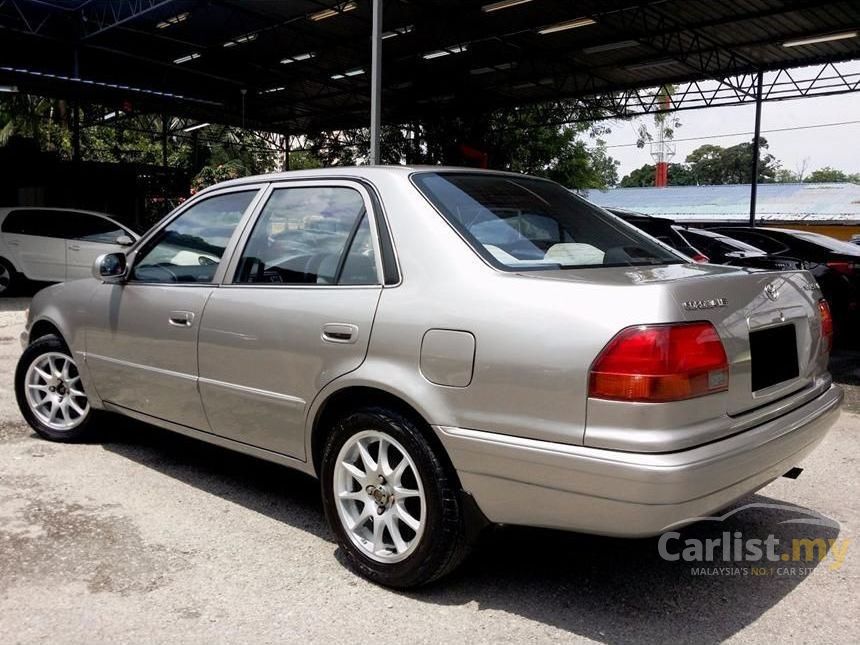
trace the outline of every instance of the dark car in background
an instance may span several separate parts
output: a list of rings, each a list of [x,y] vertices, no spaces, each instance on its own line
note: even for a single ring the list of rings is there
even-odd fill
[[[806,267],[816,279],[831,308],[834,319],[837,342],[844,344],[849,340],[855,345],[858,341],[858,333],[848,333],[860,323],[860,247],[828,236],[812,232],[775,228],[727,226],[710,229],[755,246],[775,256],[798,258],[806,262]]]
[[[623,209],[607,208],[608,211],[674,249],[700,263],[710,261],[698,249],[693,247],[674,227],[675,222],[670,219],[651,216],[636,212]]]
[[[799,259],[782,255],[771,255],[754,246],[712,230],[676,226],[675,229],[696,249],[709,258],[711,263],[758,268],[768,270],[789,270],[806,269],[805,263]]]

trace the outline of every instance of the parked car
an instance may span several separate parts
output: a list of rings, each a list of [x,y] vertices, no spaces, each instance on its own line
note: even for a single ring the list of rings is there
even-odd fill
[[[818,283],[831,308],[835,323],[837,342],[842,343],[855,343],[860,339],[857,330],[860,325],[860,248],[828,236],[812,232],[766,227],[719,227],[712,229],[758,247],[777,257],[793,257],[803,260]]]
[[[91,276],[93,261],[100,255],[133,244],[137,237],[135,233],[104,214],[94,212],[54,208],[14,207],[0,209],[0,295],[11,293],[22,279],[51,282],[59,282]]]
[[[751,245],[714,231],[698,228],[676,226],[676,230],[694,247],[709,258],[711,263],[758,268],[768,270],[794,270],[807,268],[801,260],[783,255],[770,255],[762,250]]]
[[[670,219],[651,216],[625,209],[607,208],[609,212],[619,217],[628,223],[643,231],[697,262],[708,262],[709,258],[698,249],[691,245],[687,239],[676,230],[674,221]]]
[[[319,476],[325,513],[350,566],[385,586],[410,587],[438,578],[457,565],[476,531],[487,521],[623,536],[651,536],[717,511],[784,474],[816,446],[838,415],[842,394],[827,372],[831,328],[828,308],[807,271],[753,272],[735,267],[695,264],[549,180],[471,169],[362,167],[301,171],[235,180],[208,188],[187,201],[126,252],[105,254],[93,265],[94,278],[51,286],[34,297],[21,338],[24,349],[15,374],[16,399],[27,422],[47,440],[70,441],[85,438],[109,410]]]
[[[851,236],[850,242],[856,245],[860,245],[860,235],[856,234],[855,234]]]

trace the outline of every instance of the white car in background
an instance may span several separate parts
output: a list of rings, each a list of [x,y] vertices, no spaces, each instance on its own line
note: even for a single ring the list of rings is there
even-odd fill
[[[23,277],[34,281],[61,282],[91,276],[92,266],[98,255],[119,251],[135,242],[138,236],[130,230],[104,214],[82,210],[36,207],[0,207],[0,296],[8,294]]]

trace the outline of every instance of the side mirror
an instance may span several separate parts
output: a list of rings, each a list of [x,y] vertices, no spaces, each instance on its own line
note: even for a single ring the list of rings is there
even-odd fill
[[[120,246],[126,247],[130,246],[134,244],[134,239],[127,235],[122,234],[115,239],[115,243]]]
[[[92,270],[93,276],[102,282],[109,283],[117,283],[122,281],[126,277],[127,267],[127,261],[125,253],[111,253],[100,255],[95,261]]]

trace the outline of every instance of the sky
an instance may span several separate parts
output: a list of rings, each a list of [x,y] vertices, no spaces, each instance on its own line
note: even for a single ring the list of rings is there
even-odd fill
[[[769,152],[782,162],[782,167],[797,172],[805,159],[808,159],[806,172],[828,165],[849,173],[860,173],[860,91],[848,94],[762,103],[762,135],[769,143]],[[688,141],[677,141],[674,162],[683,162],[687,155],[699,145],[710,143],[726,147],[751,140],[755,117],[755,105],[711,108],[678,112],[682,124],[675,134],[675,139],[682,139],[739,133],[746,134]],[[648,147],[641,149],[636,147],[636,121],[616,121],[605,123],[613,130],[605,138],[610,156],[621,162],[619,179],[632,170],[652,161]],[[852,122],[852,124],[768,133],[767,130],[833,123]],[[860,63],[853,62],[850,67],[852,72],[860,71]],[[653,117],[644,117],[645,123],[653,129]]]

